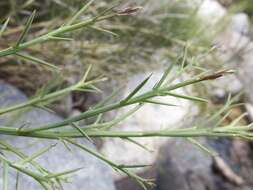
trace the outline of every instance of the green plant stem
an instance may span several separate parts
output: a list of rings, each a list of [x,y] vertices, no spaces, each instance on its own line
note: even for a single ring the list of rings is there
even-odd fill
[[[253,138],[253,133],[249,132],[253,129],[247,126],[242,126],[240,127],[232,127],[234,128],[226,127],[219,127],[211,129],[212,128],[196,128],[196,127],[180,129],[166,130],[142,131],[114,131],[92,130],[87,130],[86,133],[89,137],[107,137],[116,138],[139,137],[199,137],[203,136],[210,137],[230,137]],[[45,131],[31,132],[29,133],[20,131],[18,128],[0,127],[0,134],[6,135],[19,136],[29,137],[44,138],[52,139],[67,138],[83,138],[83,135],[75,130],[49,131]],[[84,130],[86,128],[81,128]]]
[[[57,128],[65,126],[75,122],[95,116],[109,111],[114,110],[130,105],[142,102],[151,98],[159,96],[163,96],[167,95],[166,92],[189,85],[196,83],[197,83],[203,80],[201,77],[196,78],[192,79],[170,86],[171,87],[165,87],[158,89],[153,90],[142,94],[136,97],[134,97],[127,101],[121,100],[123,101],[109,105],[108,105],[94,109],[89,110],[80,114],[80,115],[67,119],[61,122],[50,124],[36,128],[30,129],[25,129],[22,131],[27,132],[33,132],[40,131]]]
[[[65,95],[71,93],[69,92],[75,91],[81,88],[83,89],[86,87],[90,87],[88,86],[101,81],[104,79],[95,79],[97,80],[93,80],[85,82],[84,80],[81,81],[76,84],[73,85],[58,91],[50,93],[45,95],[39,96],[27,101],[15,105],[0,109],[0,115],[10,112],[22,109],[27,107],[34,106],[38,104],[42,104],[48,101],[50,101],[58,99]]]
[[[58,91],[55,92],[44,96],[39,96],[27,101],[13,106],[9,106],[6,108],[0,109],[0,115],[17,110],[27,107],[32,106],[38,104],[40,104],[52,99],[59,98],[59,96],[63,96],[63,95],[67,94],[75,89],[74,86],[73,86],[66,88],[62,90]]]
[[[36,38],[27,42],[23,43],[22,43],[17,47],[10,47],[0,51],[0,57],[9,56],[7,55],[12,55],[28,47],[32,46],[36,44],[41,44],[49,40],[53,37],[56,37],[60,35],[86,27],[95,23],[99,21],[103,20],[116,16],[116,14],[109,14],[111,15],[106,15],[104,16],[91,18],[86,20],[72,25],[66,26],[61,27],[53,31]]]
[[[19,157],[23,159],[25,159],[29,157],[26,155],[18,149],[9,144],[5,142],[0,140],[0,145],[1,145],[7,148],[7,150],[15,154]],[[31,165],[33,165],[36,169],[42,173],[43,173],[47,174],[51,172],[48,171],[37,163],[37,162],[32,160],[31,162],[30,160]]]

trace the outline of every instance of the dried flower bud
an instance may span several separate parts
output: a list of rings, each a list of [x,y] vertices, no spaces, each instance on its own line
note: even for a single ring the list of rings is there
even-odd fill
[[[221,77],[226,74],[232,74],[236,71],[232,70],[222,70],[224,71],[220,71],[210,75],[205,76],[201,78],[202,81],[207,80],[213,80]]]
[[[127,7],[121,10],[118,10],[117,13],[119,15],[131,15],[136,13],[144,7],[138,6],[130,6],[128,7]]]

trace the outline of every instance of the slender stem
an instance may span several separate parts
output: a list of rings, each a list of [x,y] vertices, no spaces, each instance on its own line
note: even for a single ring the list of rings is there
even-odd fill
[[[5,142],[0,140],[0,144],[3,146],[7,148],[7,150],[15,154],[19,157],[23,159],[25,159],[29,156],[26,155],[18,149],[9,144]],[[37,163],[38,162],[31,160],[33,161],[30,161],[31,164],[42,173],[46,173],[47,174],[51,172],[48,171]]]
[[[39,104],[42,104],[48,101],[53,101],[60,98],[65,95],[68,94],[73,91],[77,90],[81,88],[83,89],[86,87],[90,87],[88,86],[98,82],[103,81],[103,79],[95,79],[97,80],[92,80],[85,82],[86,81],[81,81],[76,84],[73,85],[58,91],[43,95],[44,96],[38,96],[32,99],[15,105],[0,109],[0,115],[10,112],[22,109],[27,107],[32,106]]]
[[[66,26],[61,27],[53,31],[36,38],[27,42],[23,43],[22,43],[17,47],[10,47],[0,51],[0,57],[2,57],[14,54],[19,51],[36,44],[40,44],[45,42],[49,40],[53,37],[60,35],[76,30],[86,27],[95,23],[96,22],[110,18],[115,16],[117,14],[112,14],[104,16],[97,18],[98,17],[88,19],[84,21],[72,25]]]
[[[134,97],[127,101],[122,101],[112,104],[108,105],[98,108],[89,110],[80,114],[80,115],[66,119],[63,121],[56,123],[50,124],[36,128],[23,130],[23,132],[35,132],[40,131],[57,128],[65,126],[78,121],[92,117],[102,113],[108,112],[109,111],[118,109],[126,106],[131,105],[142,102],[145,100],[158,96],[162,96],[167,95],[163,93],[169,91],[179,88],[202,81],[202,79],[200,78],[194,78],[196,79],[191,79],[171,86],[169,87],[165,87],[157,90],[153,90],[142,94],[136,97]]]
[[[87,130],[86,133],[89,137],[107,137],[116,138],[139,137],[200,137],[204,136],[209,137],[241,137],[252,138],[253,134],[248,131],[252,129],[246,126],[242,127],[239,131],[237,127],[234,129],[223,127],[224,129],[221,130],[220,127],[212,129],[210,128],[196,128],[196,127],[180,129],[165,130],[143,131],[114,131],[92,130]],[[20,131],[18,128],[0,127],[0,134],[7,135],[17,136],[32,137],[52,139],[67,138],[83,138],[83,135],[78,132],[74,130],[50,131],[45,131],[31,132],[29,133]]]
[[[49,100],[54,99],[69,93],[70,92],[74,90],[74,86],[72,86],[67,88],[66,88],[44,96],[39,96],[27,101],[16,105],[10,106],[9,106],[6,108],[0,109],[0,115],[3,114],[17,110],[27,107],[35,105],[41,103],[43,103]]]

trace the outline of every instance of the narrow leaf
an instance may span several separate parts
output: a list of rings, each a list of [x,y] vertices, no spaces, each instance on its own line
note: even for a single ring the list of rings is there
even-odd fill
[[[160,86],[161,88],[161,86],[164,82],[166,79],[168,75],[171,71],[174,66],[174,64],[171,64],[165,71],[163,74],[163,75],[156,85],[152,88],[154,89],[158,89]]]
[[[75,123],[71,123],[73,127],[77,129],[81,134],[91,142],[93,142],[91,138],[86,134],[84,130],[83,130]]]
[[[94,1],[95,0],[91,0],[79,10],[69,21],[66,25],[70,25],[74,23],[80,16],[80,15],[84,13]]]
[[[55,36],[51,36],[47,39],[57,41],[73,41],[73,39],[71,38],[59,37]]]
[[[3,190],[8,190],[8,178],[9,164],[5,161],[3,161]]]
[[[163,95],[167,95],[183,99],[187,99],[188,100],[201,102],[208,103],[208,100],[202,98],[190,96],[183,95],[175,93],[169,92],[167,92]]]
[[[14,54],[21,58],[27,60],[31,61],[33,63],[42,65],[48,68],[50,68],[54,70],[59,70],[59,69],[58,67],[47,62],[38,58],[34,57],[30,55],[20,53],[16,53]]]
[[[8,20],[6,20],[1,28],[0,33],[0,38],[2,36],[8,25],[10,18],[9,16],[7,19]]]
[[[142,102],[147,103],[148,103],[160,105],[169,106],[177,106],[179,105],[171,104],[167,103],[155,100],[146,100]]]
[[[108,164],[113,167],[115,167],[118,165],[113,162],[109,160],[101,154],[83,145],[79,144],[76,142],[72,140],[68,139],[66,139],[66,141],[73,145],[74,145],[79,148],[92,155]]]
[[[155,151],[151,150],[147,147],[136,141],[132,139],[127,137],[128,138],[121,138],[128,141],[138,146],[146,151],[150,152],[154,152]]]
[[[108,124],[100,128],[102,129],[103,127],[103,130],[109,130],[110,128],[123,121],[127,118],[132,115],[138,110],[141,108],[142,104],[140,104],[134,107],[134,108],[129,110],[129,111],[117,118],[109,122],[106,123]]]
[[[18,171],[17,170],[16,179],[15,190],[18,190],[19,188],[19,176],[20,176]]]
[[[35,16],[36,11],[33,11],[33,12],[29,18],[22,33],[21,34],[15,46],[16,47],[18,47],[23,41],[30,28]]]
[[[17,162],[16,164],[23,165],[29,162],[30,162],[43,154],[48,151],[52,148],[56,146],[56,144],[53,144],[48,146],[44,148],[43,148],[40,150],[34,153],[30,156],[22,160]]]
[[[92,68],[92,67],[91,63],[88,67],[88,68],[83,77],[80,83],[84,83],[87,79],[90,72]]]
[[[147,83],[150,78],[151,78],[152,74],[150,75],[146,78],[132,91],[122,102],[123,103],[129,102],[127,101],[130,100],[143,86]]]
[[[222,118],[218,120],[218,121],[214,126],[214,128],[217,127],[223,123],[228,117],[231,113],[231,110],[229,111],[222,117],[220,117]]]
[[[105,105],[118,95],[118,92],[122,90],[122,87],[119,88],[115,90],[108,96],[106,98],[99,102],[93,107],[91,108],[94,109],[99,109],[97,108],[101,107]]]
[[[141,168],[153,166],[151,165],[119,165],[119,167],[124,168]]]
[[[92,89],[84,88],[76,88],[75,91],[86,92],[97,93],[97,91]]]
[[[35,0],[28,0],[22,5],[22,9],[24,9],[33,3],[34,3]],[[21,9],[20,8],[20,10],[21,10]]]
[[[248,115],[248,113],[244,113],[242,114],[233,120],[231,124],[228,124],[230,125],[226,128],[232,128],[239,124],[239,123],[244,117]]]
[[[195,145],[202,150],[207,153],[214,157],[219,155],[217,154],[219,153],[217,153],[212,150],[211,150],[203,145],[193,138],[187,138],[188,141]]]
[[[56,178],[62,176],[68,175],[69,174],[74,173],[84,168],[75,168],[77,169],[72,169],[57,173],[47,175],[46,178]]]
[[[208,119],[206,122],[208,123],[215,120],[220,117],[221,114],[227,112],[231,107],[231,106],[234,102],[235,101],[231,98],[231,94],[229,94],[227,100],[225,104],[222,108],[218,110],[209,118]]]
[[[106,29],[98,27],[99,26],[91,26],[89,27],[98,31],[106,33],[114,36],[118,36],[118,34]]]

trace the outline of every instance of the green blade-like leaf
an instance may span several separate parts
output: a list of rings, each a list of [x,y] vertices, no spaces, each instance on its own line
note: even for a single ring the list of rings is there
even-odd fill
[[[43,181],[48,182],[48,178],[47,180],[43,175],[40,174],[42,173],[35,172],[24,167],[18,166],[20,165],[13,164],[0,154],[0,158],[3,162],[7,162],[9,166],[29,176],[33,178],[38,181]]]
[[[45,177],[48,178],[57,178],[61,176],[64,176],[69,174],[74,173],[84,168],[75,168],[77,169],[72,169],[57,173],[53,174],[50,174]]]
[[[171,64],[165,71],[162,76],[160,80],[158,82],[153,88],[153,89],[157,89],[162,86],[162,85],[171,71],[174,66],[174,64]]]
[[[100,107],[104,106],[119,94],[117,93],[123,89],[123,87],[121,87],[115,90],[108,96],[104,99],[99,102],[93,107],[90,109],[96,109]]]
[[[141,168],[153,166],[151,165],[119,165],[119,167],[124,168]]]
[[[245,113],[242,114],[233,120],[231,124],[230,123],[228,127],[231,127],[232,128],[239,124],[239,123],[244,117],[248,115],[249,114]]]
[[[40,156],[46,152],[47,152],[51,149],[57,145],[55,144],[51,144],[53,145],[50,145],[46,147],[45,147],[38,151],[34,153],[30,156],[22,160],[17,162],[16,164],[21,165],[23,165],[29,162],[30,162]]]
[[[33,11],[33,12],[29,18],[22,33],[21,34],[17,42],[16,43],[15,47],[18,47],[23,41],[25,37],[30,29],[36,13],[36,11]]]
[[[155,100],[146,100],[142,102],[147,103],[160,105],[169,106],[177,106],[179,105],[171,104],[167,103]]]
[[[17,170],[16,179],[15,190],[18,190],[19,188],[19,175],[20,175],[18,171]]]
[[[154,152],[154,151],[149,149],[149,148],[134,140],[130,138],[123,138],[121,139],[126,140],[138,146],[146,151],[150,152]]]
[[[86,81],[90,72],[92,68],[92,65],[90,64],[87,69],[87,70],[82,78],[80,82],[81,85]]]
[[[128,102],[128,100],[130,100],[143,86],[147,83],[150,78],[151,78],[152,74],[150,75],[141,82],[128,96],[123,100],[122,99],[122,103]]]
[[[28,0],[21,6],[23,7],[19,10],[24,9],[29,6],[33,4],[31,3],[34,3],[35,0]]]
[[[187,138],[188,141],[195,145],[203,151],[209,154],[214,157],[219,155],[217,154],[219,153],[217,153],[212,150],[211,150],[205,146],[203,145],[199,142],[193,138]]]
[[[202,98],[190,96],[184,95],[179,94],[170,92],[166,92],[164,95],[172,96],[175,97],[183,99],[185,99],[193,101],[201,102],[208,103],[208,100]]]
[[[89,27],[95,30],[109,34],[114,36],[118,36],[118,34],[106,29],[96,26],[91,26]]]
[[[117,124],[118,124],[123,121],[127,118],[134,114],[134,113],[142,107],[142,104],[140,104],[136,106],[132,109],[131,109],[122,115],[115,119],[109,122],[108,121],[106,125],[101,127],[100,129],[106,130],[110,130],[109,129]]]
[[[79,148],[92,155],[108,164],[113,167],[117,167],[117,164],[116,164],[108,159],[106,157],[90,148],[87,147],[78,143],[73,140],[69,139],[65,139],[66,141],[75,146]]]
[[[48,68],[55,70],[59,70],[59,68],[58,67],[47,62],[38,58],[34,57],[33,56],[21,53],[16,53],[14,54],[21,58],[27,60],[31,61],[32,63],[39,64]]]
[[[74,23],[81,15],[82,14],[87,10],[94,1],[95,0],[91,0],[79,10],[69,21],[66,25],[70,25]]]
[[[70,41],[73,41],[73,39],[71,38],[59,37],[55,36],[51,36],[47,39],[55,41],[68,41],[66,42]]]
[[[9,164],[5,161],[3,161],[3,190],[8,190],[8,178]]]
[[[85,133],[85,131],[80,128],[77,124],[73,122],[73,123],[70,124],[75,128],[86,138],[91,142],[93,142],[91,138]]]
[[[10,18],[8,17],[1,28],[0,33],[0,38],[2,36],[8,25]]]
[[[23,159],[27,158],[28,156],[26,155],[18,149],[15,147],[3,141],[0,141],[0,144],[7,148],[8,150],[9,151],[15,154],[19,157]],[[39,171],[43,173],[47,173],[45,174],[50,173],[47,170],[34,161],[31,161],[30,164],[34,166],[32,167],[34,167]]]

